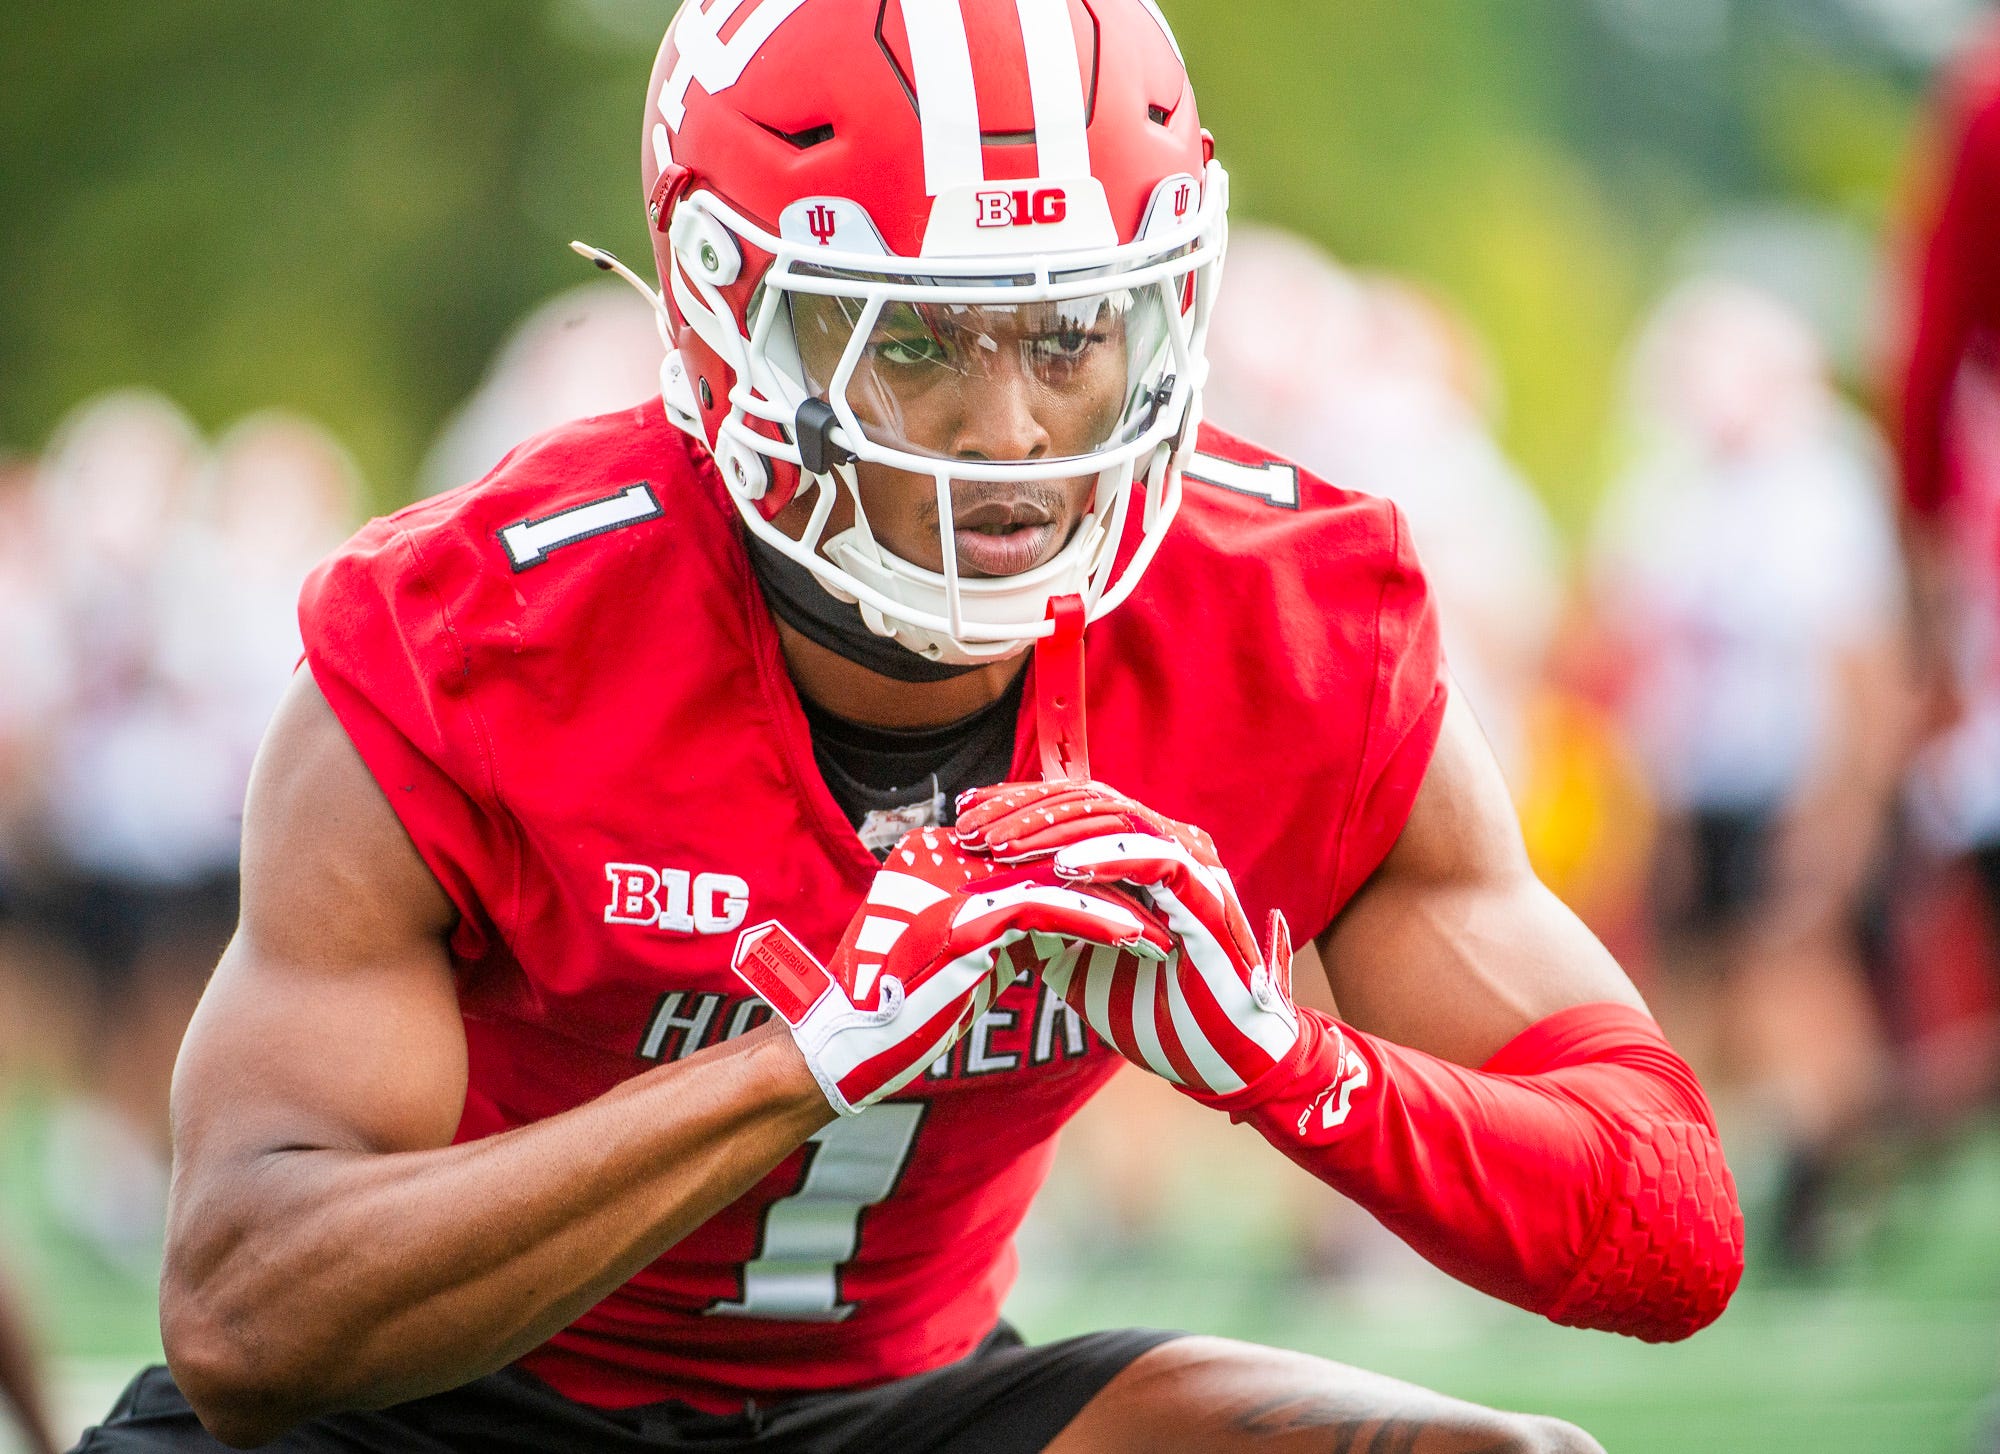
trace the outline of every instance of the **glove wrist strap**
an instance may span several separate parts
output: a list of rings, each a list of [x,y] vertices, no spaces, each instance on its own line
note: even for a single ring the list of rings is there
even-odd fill
[[[822,1054],[827,1036],[825,1026],[816,1023],[811,1015],[805,1021],[787,1025],[804,1061],[833,1110],[841,1117],[857,1115],[862,1108],[851,1103],[822,1063]]]
[[[1319,1012],[1306,1007],[1295,1007],[1300,1034],[1288,1054],[1257,1080],[1239,1091],[1221,1095],[1182,1088],[1195,1100],[1229,1114],[1234,1122],[1240,1123],[1271,1102],[1295,1100],[1307,1083],[1326,1080],[1341,1067],[1341,1056],[1348,1043],[1338,1024]]]

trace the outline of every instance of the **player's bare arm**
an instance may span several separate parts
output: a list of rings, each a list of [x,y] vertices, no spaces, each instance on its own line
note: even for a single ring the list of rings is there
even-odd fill
[[[452,910],[310,677],[300,672],[277,717],[256,769],[246,812],[242,923],[193,1020],[174,1083],[176,1166],[161,1302],[169,1364],[206,1424],[225,1440],[249,1446],[320,1410],[389,1404],[489,1373],[542,1341],[746,1189],[834,1114],[781,1025],[636,1077],[601,1099],[503,1135],[453,1147],[467,1080],[466,1050],[445,936]]]
[[[1475,718],[1458,694],[1447,705],[1439,740],[1406,824],[1385,861],[1316,944],[1342,1018],[1355,1027],[1470,1068],[1479,1066],[1529,1026],[1569,1007],[1602,1002],[1645,1008],[1631,981],[1600,942],[1533,873],[1504,780]]]

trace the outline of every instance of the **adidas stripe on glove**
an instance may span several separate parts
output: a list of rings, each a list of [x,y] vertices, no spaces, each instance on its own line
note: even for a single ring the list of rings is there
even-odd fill
[[[1300,1030],[1291,992],[1291,945],[1283,916],[1273,911],[1268,928],[1268,951],[1259,948],[1234,888],[1206,832],[1164,817],[1093,782],[980,789],[964,798],[956,834],[964,846],[1005,863],[1050,858],[1056,878],[1079,887],[1127,886],[1148,901],[1172,937],[1175,948],[1165,963],[1136,962],[1114,954],[1068,955],[1047,964],[1043,977],[1102,1037],[1128,1058],[1202,1099],[1236,1094],[1261,1081],[1294,1047]]]
[[[1068,940],[1128,951],[1138,959],[1164,959],[1169,946],[1166,932],[1115,893],[1058,885],[1046,869],[994,873],[991,862],[965,853],[935,828],[915,830],[893,848],[831,959],[824,966],[775,920],[749,928],[738,939],[732,965],[737,975],[784,1019],[828,1101],[842,1115],[852,1115],[903,1087],[942,1055],[1027,965],[1016,964],[1010,948],[1033,935],[1049,950]]]

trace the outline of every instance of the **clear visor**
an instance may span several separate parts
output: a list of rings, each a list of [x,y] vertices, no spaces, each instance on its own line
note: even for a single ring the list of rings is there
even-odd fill
[[[1168,322],[1175,286],[1165,281],[1073,298],[1016,303],[923,302],[799,292],[786,294],[793,334],[807,390],[829,402],[843,396],[868,440],[887,448],[939,459],[1048,462],[1085,456],[1135,440],[1151,425],[1164,400],[1173,360]]]

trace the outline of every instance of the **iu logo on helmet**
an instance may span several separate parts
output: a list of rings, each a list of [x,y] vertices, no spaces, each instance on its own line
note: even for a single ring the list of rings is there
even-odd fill
[[[983,228],[1056,224],[1067,217],[1067,197],[1062,188],[1046,188],[1037,190],[981,191],[975,194],[978,210],[977,225]]]
[[[1175,191],[1173,205],[1174,215],[1177,220],[1185,217],[1192,203],[1192,189],[1189,184],[1183,183]]]
[[[810,233],[821,246],[829,246],[837,232],[837,218],[833,209],[825,204],[813,206],[806,214],[807,222]]]

